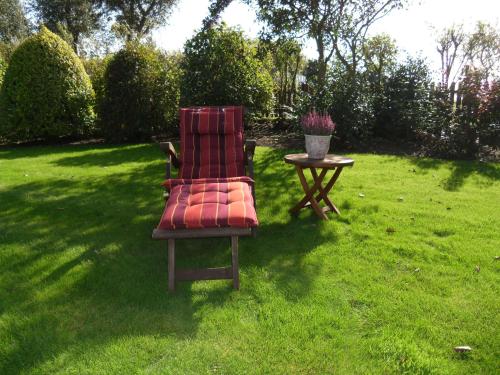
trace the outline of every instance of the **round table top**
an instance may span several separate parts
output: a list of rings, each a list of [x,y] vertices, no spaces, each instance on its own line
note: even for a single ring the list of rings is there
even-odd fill
[[[328,168],[351,166],[355,163],[353,159],[333,154],[327,154],[324,159],[310,159],[306,153],[302,153],[300,154],[289,154],[284,157],[284,161],[287,163],[301,166],[305,167]]]

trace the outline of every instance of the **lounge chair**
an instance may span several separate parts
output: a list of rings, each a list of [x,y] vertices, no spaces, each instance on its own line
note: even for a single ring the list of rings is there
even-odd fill
[[[224,107],[197,107],[180,109],[180,157],[178,157],[173,144],[169,142],[159,144],[167,157],[165,187],[167,191],[167,202],[159,224],[153,232],[153,239],[168,240],[168,291],[175,291],[175,281],[188,280],[232,279],[234,288],[239,290],[238,241],[239,236],[252,236],[258,223],[255,208],[255,193],[253,177],[253,157],[256,143],[252,140],[243,141],[243,107],[228,106]],[[231,267],[196,269],[176,269],[175,264],[175,239],[204,238],[205,237],[227,237],[231,238],[232,260]],[[171,179],[171,165],[179,169],[178,178]]]

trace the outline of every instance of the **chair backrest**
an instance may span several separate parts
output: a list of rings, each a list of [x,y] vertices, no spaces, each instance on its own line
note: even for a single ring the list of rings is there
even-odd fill
[[[243,106],[226,106],[224,107],[201,107],[181,108],[180,113],[180,147],[181,159],[180,178],[213,178],[245,176],[243,141]]]

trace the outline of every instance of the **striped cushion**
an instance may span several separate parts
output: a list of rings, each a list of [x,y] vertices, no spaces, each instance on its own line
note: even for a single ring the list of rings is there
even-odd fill
[[[180,110],[180,117],[181,165],[179,177],[186,179],[199,178],[212,178],[245,176],[243,142],[243,107],[230,106],[228,107],[202,107],[184,108]]]
[[[253,227],[258,225],[251,189],[253,182],[249,177],[236,177],[238,178],[218,179],[214,178],[189,180],[183,179],[173,179],[166,182],[171,189],[169,198],[158,227],[160,229],[183,229],[225,227]]]

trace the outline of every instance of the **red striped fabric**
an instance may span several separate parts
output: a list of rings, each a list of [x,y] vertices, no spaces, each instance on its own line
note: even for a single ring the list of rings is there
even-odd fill
[[[225,107],[200,107],[184,108],[180,110],[180,143],[181,165],[179,177],[185,179],[235,177],[244,175],[243,128],[243,106],[227,106]]]
[[[253,227],[258,225],[251,189],[252,180],[247,177],[221,179],[214,178],[189,180],[181,179],[174,179],[166,181],[171,189],[169,198],[158,227],[160,229],[186,229],[220,227]]]

